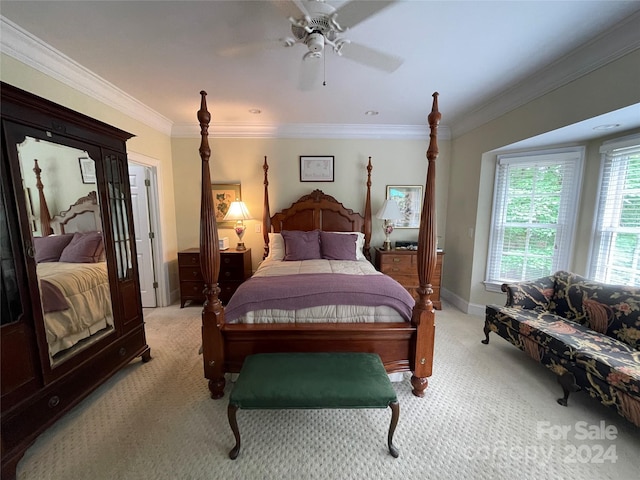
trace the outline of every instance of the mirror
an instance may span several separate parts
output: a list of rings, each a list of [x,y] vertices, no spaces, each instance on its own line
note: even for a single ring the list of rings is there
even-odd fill
[[[51,365],[57,365],[114,331],[114,319],[103,235],[103,226],[97,192],[96,164],[86,151],[27,136],[17,148],[27,213],[32,236],[42,311]]]

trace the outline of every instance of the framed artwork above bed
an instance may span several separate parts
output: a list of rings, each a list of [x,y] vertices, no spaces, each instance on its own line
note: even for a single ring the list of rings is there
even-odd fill
[[[95,165],[94,161],[90,158],[86,157],[80,157],[79,160],[80,170],[83,184],[89,184],[96,183],[96,174]]]
[[[399,207],[403,217],[394,221],[394,228],[420,228],[420,217],[422,206],[422,185],[387,185],[386,198],[395,200]]]
[[[241,201],[241,184],[212,184],[213,202],[216,222],[219,227],[224,228],[233,228],[236,222],[234,221],[222,221],[227,213],[232,202],[237,200]]]
[[[334,156],[300,156],[300,182],[334,182]]]

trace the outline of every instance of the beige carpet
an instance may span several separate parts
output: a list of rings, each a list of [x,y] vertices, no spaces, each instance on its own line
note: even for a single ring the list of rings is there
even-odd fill
[[[408,377],[394,385],[402,408],[394,442],[401,452],[398,460],[389,456],[385,444],[390,414],[389,410],[239,411],[238,420],[243,442],[239,458],[233,462],[226,457],[234,442],[226,417],[227,398],[216,401],[209,398],[198,349],[200,342],[200,307],[145,310],[147,335],[153,358],[147,365],[135,360],[46,432],[30,447],[18,467],[18,478],[38,480],[167,479],[462,479],[637,479],[640,468],[640,430],[583,393],[573,394],[568,409],[555,404],[560,391],[553,374],[495,335],[488,346],[481,345],[483,318],[463,314],[447,304],[438,314],[434,373],[424,399],[411,396]],[[590,440],[579,438],[585,428],[598,429],[602,425],[615,430],[615,438]],[[562,426],[569,429],[564,439],[552,434]]]

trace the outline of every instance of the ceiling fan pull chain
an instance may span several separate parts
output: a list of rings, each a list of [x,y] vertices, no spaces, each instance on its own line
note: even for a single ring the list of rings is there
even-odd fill
[[[323,86],[326,86],[326,55],[323,55]]]

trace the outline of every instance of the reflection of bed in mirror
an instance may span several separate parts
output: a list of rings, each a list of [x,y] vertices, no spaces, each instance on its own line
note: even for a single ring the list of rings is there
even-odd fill
[[[99,206],[96,191],[91,191],[88,195],[81,197],[67,209],[48,220],[51,235],[34,238],[35,256],[43,309],[47,342],[52,363],[62,361],[81,348],[88,346],[91,340],[101,338],[113,330],[113,315]],[[35,172],[38,178],[42,232],[47,231],[45,217],[49,212],[39,172]]]

